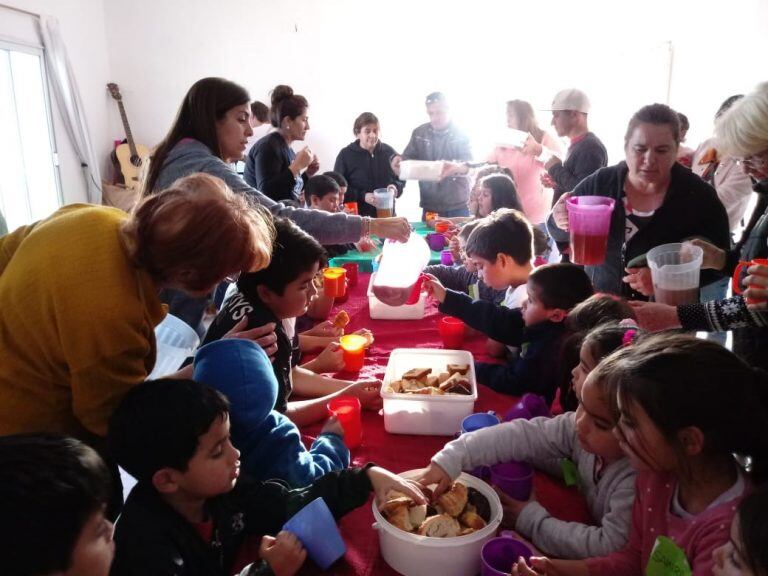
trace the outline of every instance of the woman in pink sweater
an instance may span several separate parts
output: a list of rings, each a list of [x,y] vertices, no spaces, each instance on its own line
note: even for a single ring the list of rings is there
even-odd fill
[[[536,158],[541,152],[542,146],[554,152],[562,154],[561,143],[554,137],[540,128],[537,123],[532,106],[528,102],[521,100],[512,100],[507,103],[507,127],[529,133],[529,140],[538,145],[539,150],[535,155],[529,144],[522,148],[510,147],[501,145],[496,147],[489,158],[489,162],[494,162],[511,171],[525,215],[534,225],[543,223],[550,211],[552,198],[552,189],[543,187],[541,180],[542,174],[546,174],[543,163]]]
[[[658,334],[647,338],[612,355],[598,368],[604,378],[615,380],[621,417],[615,431],[625,452],[638,473],[635,503],[629,541],[625,548],[608,556],[580,561],[551,560],[546,558],[532,558],[530,567],[522,559],[512,570],[513,575],[602,575],[642,576],[651,565],[658,569],[652,573],[712,575],[713,551],[728,541],[731,522],[740,502],[749,492],[755,477],[759,480],[768,464],[768,441],[765,373],[755,371],[728,350],[715,343],[680,334]],[[739,466],[733,454],[748,455],[753,460],[748,472]]]

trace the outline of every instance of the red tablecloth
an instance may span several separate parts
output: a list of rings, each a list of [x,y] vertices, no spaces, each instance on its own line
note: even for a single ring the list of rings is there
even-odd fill
[[[351,320],[346,332],[367,328],[373,331],[376,343],[368,350],[364,367],[358,377],[383,378],[390,352],[396,348],[441,348],[442,344],[437,329],[438,312],[435,303],[429,298],[424,320],[370,320],[365,292],[369,278],[369,274],[360,274],[358,285],[351,289],[348,301],[335,307],[331,317],[340,309],[347,310]],[[369,411],[363,411],[363,444],[352,451],[353,466],[373,462],[396,473],[427,466],[432,456],[452,438],[443,436],[393,435],[384,430],[382,415]],[[370,503],[347,515],[339,524],[348,549],[345,558],[336,563],[327,573],[364,575],[379,574],[384,575],[397,574],[380,557],[377,532],[371,527],[374,521]],[[588,517],[583,499],[575,490],[566,488],[557,481],[542,474],[537,474],[534,481],[534,489],[540,502],[556,516],[568,520],[586,522]],[[499,394],[483,386],[478,386],[478,399],[475,405],[475,412],[493,410],[502,415],[512,405],[517,402],[517,398]],[[488,360],[485,354],[485,337],[475,334],[466,340],[464,348],[473,353],[475,359]],[[306,441],[310,442],[323,426],[319,423],[302,429]],[[308,562],[302,573],[313,573],[312,563]],[[358,375],[340,372],[339,377],[353,379]]]

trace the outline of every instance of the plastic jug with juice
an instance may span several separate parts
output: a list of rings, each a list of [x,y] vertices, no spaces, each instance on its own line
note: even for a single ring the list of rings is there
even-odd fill
[[[405,243],[389,240],[385,241],[378,270],[374,279],[372,287],[373,294],[382,302],[390,306],[401,306],[407,302],[413,290],[430,258],[430,250],[423,238],[413,232]]]

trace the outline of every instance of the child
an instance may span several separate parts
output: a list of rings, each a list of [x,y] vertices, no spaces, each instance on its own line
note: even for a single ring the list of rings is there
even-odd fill
[[[600,327],[589,335],[582,346],[582,361],[573,371],[573,384],[580,401],[577,411],[549,418],[520,419],[462,435],[434,456],[423,477],[424,485],[439,482],[437,494],[464,470],[514,460],[524,461],[553,475],[563,477],[562,460],[567,459],[577,466],[579,484],[596,526],[563,521],[555,518],[533,498],[527,502],[517,501],[499,492],[504,510],[504,523],[528,538],[540,551],[562,558],[581,558],[612,553],[624,546],[628,538],[634,494],[635,474],[611,431],[618,419],[614,388],[605,388],[601,379],[592,371],[602,358],[629,341],[632,329],[613,324]]]
[[[562,375],[559,359],[565,331],[563,321],[572,307],[593,294],[589,279],[580,267],[565,264],[545,265],[531,273],[532,243],[531,226],[520,212],[510,209],[501,209],[480,222],[470,236],[467,243],[467,254],[478,266],[481,278],[491,287],[498,290],[527,283],[528,300],[521,309],[510,309],[481,301],[473,302],[468,296],[446,289],[434,277],[426,284],[440,304],[439,311],[454,316],[503,344],[522,347],[519,359],[506,365],[477,363],[476,370],[478,381],[499,392],[512,395],[534,392],[541,395],[551,404]]]
[[[195,357],[193,378],[214,388],[230,399],[230,417],[232,429],[232,442],[242,454],[242,471],[258,481],[276,478],[284,480],[292,487],[303,487],[330,471],[344,469],[349,465],[350,455],[342,440],[343,431],[336,421],[329,421],[307,451],[303,446],[298,428],[285,416],[274,410],[278,386],[269,360],[263,350],[254,342],[240,339],[225,339],[208,344],[200,348]]]
[[[474,300],[482,300],[499,304],[503,303],[507,290],[495,290],[486,285],[478,276],[477,269],[472,259],[465,256],[466,241],[481,220],[476,220],[466,223],[456,236],[461,257],[462,266],[431,265],[426,267],[424,272],[435,276],[445,288],[468,294]]]
[[[581,561],[532,559],[533,571],[523,562],[519,562],[512,574],[575,574],[640,576],[652,564],[658,571],[665,560],[651,554],[659,537],[667,537],[666,547],[675,546],[686,559],[694,576],[710,575],[713,568],[713,551],[728,540],[729,526],[739,504],[749,491],[751,482],[748,474],[740,468],[734,454],[751,457],[754,472],[763,471],[768,457],[768,412],[765,399],[766,375],[752,369],[736,356],[718,344],[682,334],[657,334],[615,353],[600,365],[600,375],[607,385],[616,385],[620,419],[615,431],[621,446],[638,474],[629,541],[625,548],[608,556]]]
[[[331,395],[350,394],[358,397],[365,408],[379,409],[381,401],[379,391],[381,383],[377,380],[362,380],[355,382],[322,377],[298,365],[300,357],[297,337],[287,331],[284,320],[291,321],[304,313],[317,292],[313,281],[324,255],[323,249],[318,242],[287,219],[275,218],[276,236],[270,265],[257,272],[243,274],[237,282],[238,291],[227,300],[209,328],[204,340],[204,344],[220,339],[244,318],[248,319],[244,330],[268,323],[275,323],[277,350],[274,356],[273,368],[279,385],[275,409],[284,414],[299,426],[320,420],[327,416],[326,404]],[[312,400],[287,402],[292,392]]]
[[[493,174],[483,178],[480,182],[479,192],[477,196],[477,207],[475,215],[478,219],[484,217],[502,208],[510,208],[522,212],[522,207],[515,186],[513,178],[503,174]]]
[[[24,435],[0,437],[0,557],[4,576],[38,576],[58,574],[76,576],[107,576],[114,555],[113,526],[105,517],[105,509],[110,496],[110,474],[105,464],[93,449],[72,438]]]
[[[301,567],[302,551],[286,533],[278,533],[288,518],[317,497],[322,497],[337,519],[366,502],[372,488],[382,503],[387,491],[394,488],[424,503],[423,495],[409,483],[383,469],[371,466],[328,473],[305,489],[291,490],[281,481],[256,482],[245,476],[239,479],[239,454],[230,441],[229,405],[225,397],[215,390],[190,380],[167,380],[147,381],[131,389],[111,418],[107,439],[109,447],[120,465],[139,481],[128,498],[115,530],[116,552],[112,576],[140,576],[162,574],[228,576],[250,559],[237,556],[246,551],[248,538],[277,534],[277,538],[262,538],[259,553],[263,569],[270,568],[275,574],[292,575]]]
[[[348,182],[344,176],[338,172],[334,171],[327,171],[322,174],[331,178],[338,184],[339,188],[339,200],[340,208],[345,202],[345,198],[348,187]]]
[[[742,503],[731,524],[729,541],[714,551],[713,556],[715,564],[713,571],[713,576],[768,576],[768,570],[768,505],[768,490],[764,487],[746,498]]]

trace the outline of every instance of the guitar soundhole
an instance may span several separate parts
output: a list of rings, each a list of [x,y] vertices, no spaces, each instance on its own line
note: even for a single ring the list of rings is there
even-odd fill
[[[142,164],[142,160],[140,156],[134,155],[135,156],[131,156],[130,161],[132,165],[136,167],[140,167]]]

